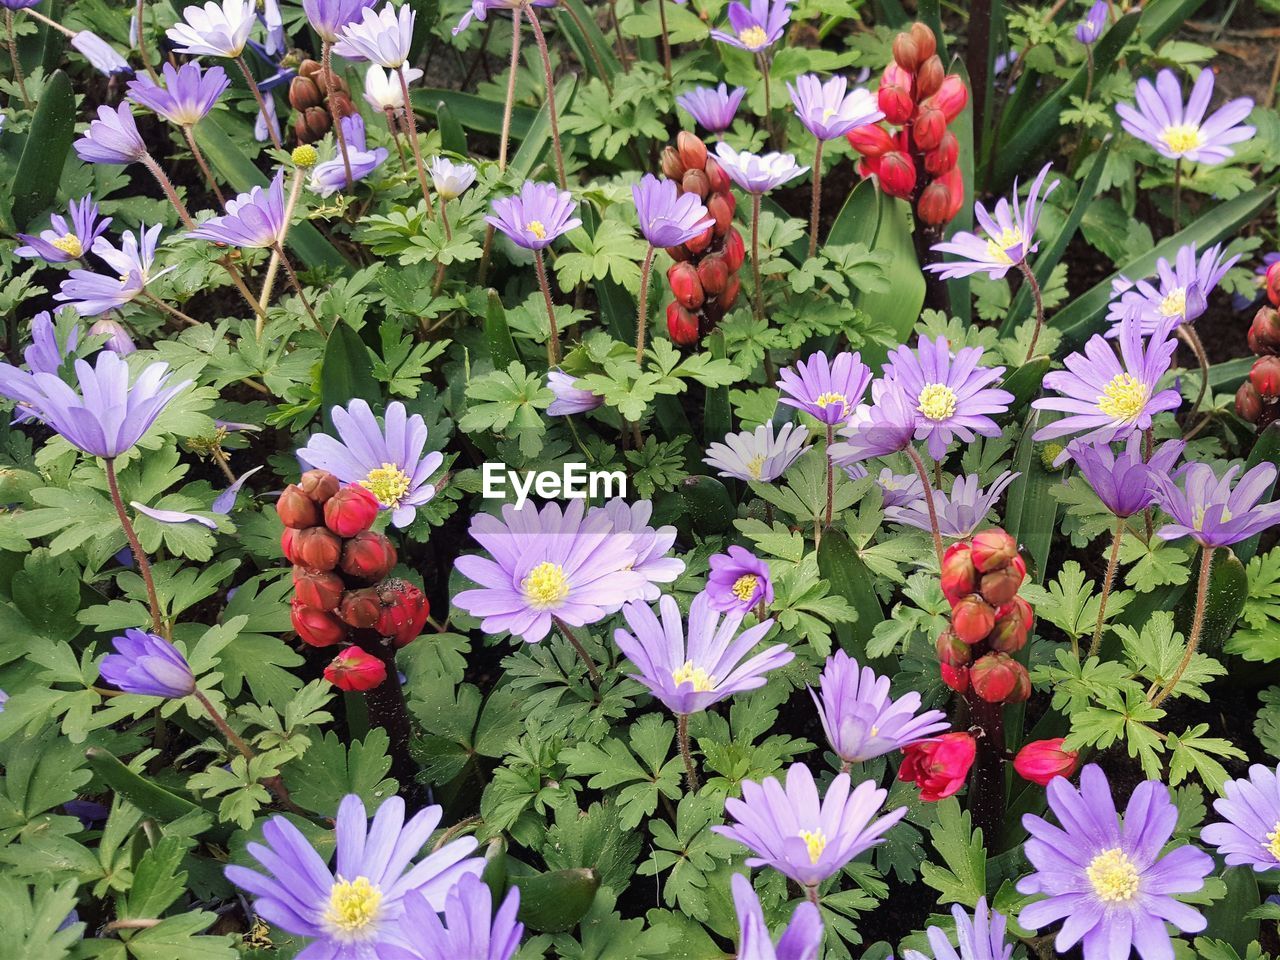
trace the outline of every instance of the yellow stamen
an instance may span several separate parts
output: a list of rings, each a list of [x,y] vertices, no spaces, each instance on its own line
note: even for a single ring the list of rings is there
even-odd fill
[[[757,480],[761,478],[763,466],[765,459],[764,455],[758,455],[746,462],[745,466],[750,477]]]
[[[1275,825],[1274,829],[1266,835],[1268,843],[1263,844],[1263,847],[1275,860],[1280,861],[1280,820]]]
[[[799,836],[806,842],[809,857],[811,862],[816,864],[828,844],[828,840],[823,832],[819,829],[813,831],[801,830]]]
[[[1162,133],[1160,138],[1167,145],[1171,152],[1178,154],[1184,154],[1197,148],[1203,143],[1201,132],[1198,126],[1190,124],[1167,126]]]
[[[767,46],[769,42],[767,33],[761,26],[751,26],[739,33],[738,37],[742,44],[748,49],[754,51],[759,50]]]
[[[1186,288],[1179,287],[1167,294],[1161,301],[1159,308],[1161,315],[1167,318],[1184,315],[1186,308]]]
[[[364,931],[378,919],[382,896],[381,890],[362,875],[350,881],[338,877],[331,889],[329,905],[324,914],[324,921],[330,929],[349,938]]]
[[[1140,876],[1134,864],[1124,852],[1118,848],[1113,848],[1096,855],[1086,869],[1086,874],[1098,898],[1109,903],[1117,903],[1131,901],[1139,890]]]
[[[1107,384],[1097,402],[1098,409],[1104,414],[1122,422],[1128,422],[1137,418],[1144,408],[1149,396],[1148,388],[1129,373],[1119,373]]]
[[[547,235],[546,229],[543,223],[538,220],[532,220],[527,223],[526,228],[528,232],[538,239],[545,239]]]
[[[390,463],[383,463],[381,467],[371,470],[365,479],[359,484],[369,490],[383,507],[396,507],[408,492],[411,485],[411,478],[399,467]]]
[[[735,581],[731,589],[733,594],[741,601],[745,603],[750,601],[758,586],[759,582],[759,577],[753,574],[744,574]]]
[[[83,247],[78,237],[73,234],[67,234],[52,241],[52,246],[63,252],[72,258],[79,258],[83,253]]]
[[[692,683],[694,692],[709,692],[715,688],[715,678],[707,673],[704,668],[695,666],[692,661],[686,661],[681,667],[672,673],[673,682],[678,686],[684,683]]]
[[[1003,229],[1001,234],[988,240],[987,247],[988,254],[994,261],[1011,265],[1014,261],[1007,251],[1012,248],[1024,243],[1024,238],[1020,230],[1016,228]]]
[[[548,561],[544,561],[535,566],[523,580],[521,586],[526,598],[535,609],[541,610],[557,606],[566,598],[569,592],[569,583],[562,566]]]
[[[816,406],[823,409],[834,404],[847,404],[847,398],[842,394],[835,392],[824,392],[815,398],[814,402]]]
[[[938,383],[925,384],[919,395],[917,410],[927,418],[934,421],[941,421],[949,418],[955,414],[958,402],[958,397],[952,389],[944,384]]]

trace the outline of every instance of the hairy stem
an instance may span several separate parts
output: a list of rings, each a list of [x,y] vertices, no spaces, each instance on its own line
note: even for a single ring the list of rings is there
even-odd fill
[[[1126,523],[1124,518],[1118,518],[1113,534],[1112,545],[1104,578],[1102,593],[1100,598],[1099,609],[1091,642],[1086,658],[1096,655],[1100,647],[1108,599],[1113,586]]]
[[[656,248],[650,244],[648,247],[641,274],[637,323],[636,352],[637,365],[643,366],[645,351],[645,342],[647,322],[648,291],[653,262],[656,252]]]
[[[336,139],[343,162],[345,178],[345,187],[350,188],[353,178],[346,138],[332,99],[333,86],[332,65],[332,43],[326,40],[322,44],[322,67],[321,74],[323,81],[325,97]]]
[[[194,159],[214,194],[220,206],[225,208],[226,202],[224,195],[203,154],[194,138],[192,128],[188,125],[183,125],[181,129]]]
[[[560,189],[567,190],[567,182],[564,159],[559,131],[554,91],[554,81],[547,43],[539,21],[532,6],[527,11],[543,65],[549,121]]]
[[[509,138],[516,83],[519,66],[519,56],[521,39],[520,22],[523,7],[515,6],[512,10],[512,41],[508,80],[499,145],[498,164],[500,172],[506,170]]]
[[[554,367],[559,363],[560,355],[559,335],[551,292],[541,250],[535,250],[535,266],[538,282],[544,297],[548,313],[549,325],[550,332],[547,346],[549,367]]]
[[[25,84],[25,77],[21,64],[16,42],[13,10],[5,8],[5,22],[8,50],[15,79],[26,107],[31,108],[33,104]]]
[[[237,55],[234,59],[257,103],[265,126],[273,145],[277,149],[284,149],[280,139],[273,125],[270,121],[270,115],[263,95],[242,55]]]
[[[759,262],[759,227],[762,198],[760,193],[752,193],[752,246],[753,304],[757,325],[763,321],[764,303]]]
[[[1036,322],[1024,362],[1029,362],[1035,354],[1035,348],[1044,324],[1045,318],[1042,291],[1033,271],[1031,270],[1024,257],[1019,264],[1019,268],[1025,280],[1029,284],[1034,298],[1036,314]]]
[[[817,142],[813,164],[812,187],[810,210],[810,229],[808,257],[813,258],[817,252],[820,209],[821,203],[821,167],[824,142],[820,138]]]
[[[1172,694],[1196,654],[1204,623],[1214,548],[1205,544],[1202,548],[1201,561],[1193,619],[1189,637],[1184,655],[1173,675],[1156,696],[1150,700],[1151,706],[1157,707]]]
[[[658,7],[661,35],[661,45],[665,80],[670,83],[672,79],[671,53],[665,9],[665,0],[658,0]]]
[[[192,695],[203,707],[218,730],[246,761],[252,761],[256,755],[253,749],[236,733],[223,716],[202,691],[196,689]],[[281,804],[294,811],[300,810],[292,801],[288,790],[278,774],[265,778],[261,781],[272,793]]]
[[[831,527],[833,516],[834,466],[831,455],[831,448],[834,442],[834,424],[826,423],[826,496],[825,527]]]
[[[324,338],[328,339],[328,332],[322,324],[305,294],[298,277],[289,259],[285,253],[282,246],[277,242],[274,249],[285,270],[291,284],[301,301],[308,316],[313,324]]]
[[[591,682],[594,687],[599,688],[601,678],[597,666],[585,647],[570,628],[561,620],[557,617],[553,617],[556,626],[573,647],[585,665]]]
[[[688,728],[688,714],[678,714],[678,736],[681,753],[685,768],[688,789],[692,794],[700,788],[700,781],[696,766],[691,752]]]
[[[410,142],[415,161],[417,174],[426,208],[426,214],[429,219],[433,218],[433,207],[424,164],[418,139],[415,115],[412,106],[406,76],[402,65],[397,71],[403,98],[402,110],[406,123],[407,136]]]
[[[924,488],[924,497],[930,521],[933,541],[938,564],[941,571],[943,563],[944,551],[935,507],[933,485],[930,480],[928,472],[919,454],[910,443],[905,449],[913,464]]]
[[[104,458],[105,470],[111,499],[135,559],[138,569],[146,588],[152,621],[153,632],[168,639],[169,631],[161,613],[161,608],[149,560],[128,517],[120,492],[113,458]]]

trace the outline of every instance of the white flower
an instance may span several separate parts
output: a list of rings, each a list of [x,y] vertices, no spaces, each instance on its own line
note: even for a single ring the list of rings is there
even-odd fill
[[[435,156],[428,162],[427,167],[438,195],[447,200],[456,198],[466,191],[476,179],[476,168],[468,163],[456,163],[442,156]]]
[[[773,422],[758,426],[755,431],[726,435],[724,443],[713,443],[708,447],[704,462],[717,469],[720,475],[747,481],[758,481],[769,483],[780,477],[803,451],[808,439],[808,432],[792,423],[785,424],[775,438]]]
[[[221,5],[210,0],[203,7],[189,6],[183,10],[183,21],[168,29],[167,36],[176,46],[176,52],[185,54],[236,57],[241,55],[255,20],[253,4],[247,0],[222,0]]]
[[[366,72],[364,88],[364,99],[377,111],[398,110],[403,106],[403,93],[399,78],[394,72],[386,71],[378,64],[371,64]],[[422,77],[423,71],[417,68],[408,68],[403,70],[407,84],[411,84]]]
[[[368,7],[362,11],[362,20],[348,24],[343,28],[340,38],[333,48],[333,52],[348,59],[370,61],[388,69],[398,69],[408,59],[416,13],[409,4],[396,8],[389,4],[376,13]]]

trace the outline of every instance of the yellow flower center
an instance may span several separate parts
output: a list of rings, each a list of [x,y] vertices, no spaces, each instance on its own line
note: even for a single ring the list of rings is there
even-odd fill
[[[739,39],[745,47],[751,50],[758,50],[768,45],[768,36],[765,30],[759,26],[752,26],[739,33]]]
[[[844,395],[836,392],[824,392],[815,398],[814,402],[816,406],[823,409],[837,403],[844,404],[848,401]]]
[[[539,220],[531,220],[526,226],[527,231],[535,237],[541,240],[546,238],[547,232],[543,223]]]
[[[368,489],[383,507],[396,507],[410,489],[411,479],[402,469],[392,463],[383,463],[382,467],[371,470],[365,480],[360,481],[360,485]]]
[[[823,832],[819,829],[812,831],[802,830],[799,834],[800,838],[804,840],[808,849],[808,853],[811,863],[816,864],[828,844],[828,840]]]
[[[744,574],[735,581],[731,589],[734,595],[742,602],[749,602],[756,590],[759,583],[759,577],[753,574]]]
[[[1020,230],[1013,228],[1002,230],[999,235],[988,240],[987,247],[988,254],[994,261],[1007,264],[1014,262],[1007,252],[1007,250],[1024,242],[1024,238]]]
[[[1160,137],[1172,152],[1182,154],[1189,152],[1199,147],[1203,141],[1200,129],[1197,125],[1186,124],[1167,126]]]
[[[338,878],[331,888],[329,905],[324,914],[324,921],[331,930],[348,936],[359,935],[378,919],[382,897],[381,890],[362,875],[350,881]]]
[[[839,111],[835,108],[829,106],[824,108],[822,114],[822,120],[827,121]]]
[[[764,455],[757,455],[745,463],[748,474],[754,479],[761,479],[763,466],[765,459]]]
[[[931,383],[924,386],[919,395],[917,410],[927,418],[934,421],[941,421],[949,418],[955,414],[957,408],[958,398],[956,394],[950,387],[940,383]]]
[[[544,561],[535,566],[524,579],[521,584],[525,597],[535,609],[541,610],[557,606],[566,598],[569,592],[569,583],[562,566],[548,561]]]
[[[52,241],[52,246],[63,252],[72,258],[79,258],[83,253],[83,247],[78,237],[73,234],[67,234]]]
[[[1140,883],[1139,873],[1133,863],[1125,853],[1118,848],[1113,848],[1096,855],[1086,869],[1086,874],[1098,898],[1109,903],[1118,903],[1130,901],[1137,894]]]
[[[1274,829],[1266,835],[1267,839],[1267,843],[1261,845],[1275,860],[1280,861],[1280,820],[1275,825]]]
[[[1107,384],[1097,402],[1098,409],[1104,414],[1119,421],[1128,422],[1137,418],[1144,408],[1149,396],[1148,388],[1128,373],[1119,373]]]
[[[692,661],[686,661],[681,667],[672,673],[673,682],[678,686],[685,683],[692,683],[695,692],[709,692],[715,688],[715,678],[707,673],[704,668],[695,666]]]
[[[310,145],[305,144],[297,147],[292,151],[291,157],[292,161],[297,167],[305,169],[312,167],[318,162],[319,157],[318,153],[314,147]]]
[[[1179,287],[1167,294],[1161,301],[1159,308],[1161,315],[1167,318],[1184,315],[1186,308],[1186,288]]]

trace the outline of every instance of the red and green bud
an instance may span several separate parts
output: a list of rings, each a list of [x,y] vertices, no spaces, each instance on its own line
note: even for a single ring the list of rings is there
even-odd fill
[[[1257,423],[1263,416],[1263,402],[1258,390],[1246,379],[1238,389],[1235,399],[1235,406],[1237,414],[1244,420],[1250,423]]]
[[[1257,391],[1264,401],[1274,400],[1280,397],[1280,356],[1263,356],[1254,362],[1249,374],[1249,381]]]
[[[341,568],[343,572],[355,578],[371,582],[379,580],[388,575],[397,562],[397,553],[390,540],[383,534],[370,531],[365,531],[346,541],[342,548],[341,557]]]
[[[908,72],[914,72],[921,59],[919,49],[912,35],[906,32],[897,34],[892,43],[892,53],[895,63],[904,70]]]
[[[936,176],[946,173],[957,165],[959,157],[959,147],[958,140],[954,134],[945,129],[938,145],[927,153],[924,158],[924,163],[926,171]]]
[[[699,337],[698,321],[696,317],[674,300],[667,308],[667,325],[670,338],[676,344],[682,346],[691,346],[697,344]]]
[[[301,529],[318,525],[322,519],[319,507],[299,486],[291,484],[284,489],[276,503],[276,510],[283,524],[288,528]]]
[[[380,659],[355,646],[351,646],[342,651],[324,670],[324,677],[335,686],[344,691],[367,691],[378,687],[386,680],[387,672],[386,664]]]
[[[927,802],[935,802],[955,794],[964,784],[976,757],[976,738],[968,732],[953,732],[903,747],[903,759],[898,776],[899,781],[916,783],[920,788],[920,799]]]
[[[695,256],[708,249],[715,238],[715,230],[713,225],[695,237],[685,243],[686,248]]]
[[[944,554],[941,572],[941,588],[949,603],[954,607],[961,599],[977,592],[978,572],[971,559],[969,545],[964,542],[957,542],[948,548]]]
[[[324,470],[312,469],[303,473],[298,485],[311,499],[321,506],[340,490],[341,483],[335,475]]]
[[[1260,356],[1280,354],[1280,312],[1270,306],[1262,306],[1255,315],[1248,332],[1248,345],[1251,351]]]
[[[1006,566],[983,574],[980,581],[980,593],[987,602],[996,607],[1012,602],[1024,580],[1024,574],[1017,569],[1013,563]]]
[[[323,611],[330,611],[337,608],[342,599],[344,588],[343,580],[335,573],[315,570],[302,566],[294,566],[292,575],[297,600],[306,606],[313,607]]]
[[[867,124],[855,128],[846,133],[846,138],[852,147],[865,157],[880,157],[889,151],[895,149],[895,142],[889,133],[882,127],[877,124]]]
[[[989,645],[994,651],[1010,654],[1016,653],[1025,646],[1028,638],[1028,628],[1024,623],[1022,615],[1010,606],[1010,613],[998,616],[994,627],[988,638]]]
[[[932,96],[932,101],[943,113],[949,123],[955,120],[963,111],[968,102],[969,92],[963,81],[959,76],[952,74],[944,77],[936,91]]]
[[[952,199],[950,191],[946,185],[940,181],[934,181],[925,187],[917,203],[917,214],[924,223],[935,226],[939,226],[949,222],[953,215],[950,211],[952,204]]]
[[[735,203],[731,194],[713,194],[706,204],[708,213],[715,221],[714,234],[723,237],[732,225]]]
[[[979,643],[989,635],[995,624],[995,610],[979,596],[969,596],[961,599],[953,608],[951,628],[962,641],[971,645]]]
[[[943,682],[951,689],[958,693],[964,694],[969,689],[969,668],[965,666],[954,667],[945,663],[940,663],[940,672]]]
[[[878,173],[883,190],[888,195],[901,198],[909,198],[915,189],[917,178],[916,168],[910,157],[902,151],[894,150],[879,158]]]
[[[429,603],[422,591],[411,583],[400,579],[392,579],[383,582],[376,589],[381,602],[381,613],[375,628],[380,635],[391,638],[396,647],[403,647],[420,635],[429,615]]]
[[[703,258],[697,267],[697,278],[705,295],[717,296],[721,294],[727,289],[730,278],[730,271],[724,258],[716,254],[711,254]]]
[[[676,149],[682,164],[686,170],[693,169],[701,170],[705,167],[708,157],[708,151],[704,142],[693,133],[686,131],[681,131],[677,136]]]
[[[282,532],[280,542],[281,546],[281,550],[285,558],[291,564],[297,564],[301,562],[296,553],[295,548],[295,542],[297,530],[290,527],[285,527]]]
[[[942,111],[929,101],[925,101],[918,108],[912,130],[912,137],[916,147],[923,152],[931,151],[939,147],[947,130],[947,121]]]
[[[741,279],[736,275],[731,277],[729,282],[724,292],[720,294],[717,300],[718,306],[723,310],[727,310],[733,306],[738,296],[741,285]]]
[[[952,667],[961,667],[966,666],[972,661],[972,651],[969,645],[965,644],[952,630],[947,629],[940,634],[936,643],[936,648],[939,661],[943,664]]]
[[[918,55],[918,62],[923,62],[936,54],[937,50],[936,38],[932,29],[921,21],[915,21],[908,30],[916,47]]]
[[[737,272],[743,265],[745,258],[745,245],[742,237],[736,228],[731,227],[725,234],[723,248],[721,252],[731,273]]]
[[[324,506],[324,521],[329,530],[342,537],[351,537],[370,528],[376,518],[380,508],[378,501],[370,491],[358,484],[350,484],[340,489]]]
[[[1264,277],[1265,288],[1268,299],[1273,306],[1280,307],[1280,260],[1269,266]]]
[[[687,169],[681,181],[681,188],[684,193],[692,193],[700,199],[705,201],[710,192],[710,181],[703,169]]]
[[[1017,542],[1001,528],[993,527],[979,532],[971,538],[971,556],[974,564],[980,573],[987,573],[1005,566],[1017,556]]]
[[[344,594],[339,611],[339,615],[343,622],[357,629],[374,629],[379,622],[382,612],[382,603],[377,589],[372,587],[349,591]]]
[[[1024,779],[1045,787],[1056,777],[1069,777],[1077,770],[1079,756],[1077,752],[1063,749],[1064,737],[1028,742],[1017,754],[1013,763],[1015,771]]]
[[[940,90],[946,76],[946,70],[940,58],[936,54],[923,60],[916,73],[916,85],[915,92],[917,97],[922,100],[932,96]]]
[[[950,205],[946,211],[946,223],[956,216],[964,204],[965,188],[960,166],[955,166],[940,177],[936,182],[941,185],[946,187],[948,196],[950,200]]]
[[[731,181],[715,158],[708,157],[703,168],[709,179],[712,192],[719,194],[729,194]]]
[[[308,645],[316,647],[327,647],[341,642],[347,635],[347,627],[331,613],[305,604],[295,598],[291,601],[290,612],[292,625],[301,640]]]
[[[684,166],[675,147],[667,146],[661,151],[659,165],[664,176],[679,183],[682,179],[685,171]]]
[[[912,116],[915,106],[912,94],[914,80],[912,74],[896,64],[891,63],[885,69],[877,95],[878,106],[888,122],[897,125],[905,124]]]
[[[295,563],[319,571],[329,571],[337,566],[343,550],[342,543],[333,533],[323,527],[317,526],[297,531],[293,541],[293,553],[296,558]]]
[[[1030,689],[1029,678],[1024,667],[1007,654],[996,652],[987,654],[975,661],[970,668],[970,683],[975,694],[983,700],[990,703],[1020,702],[1029,696]]]
[[[674,263],[667,271],[667,281],[676,301],[685,308],[692,311],[700,308],[705,298],[704,290],[699,277],[699,269],[689,262]]]

